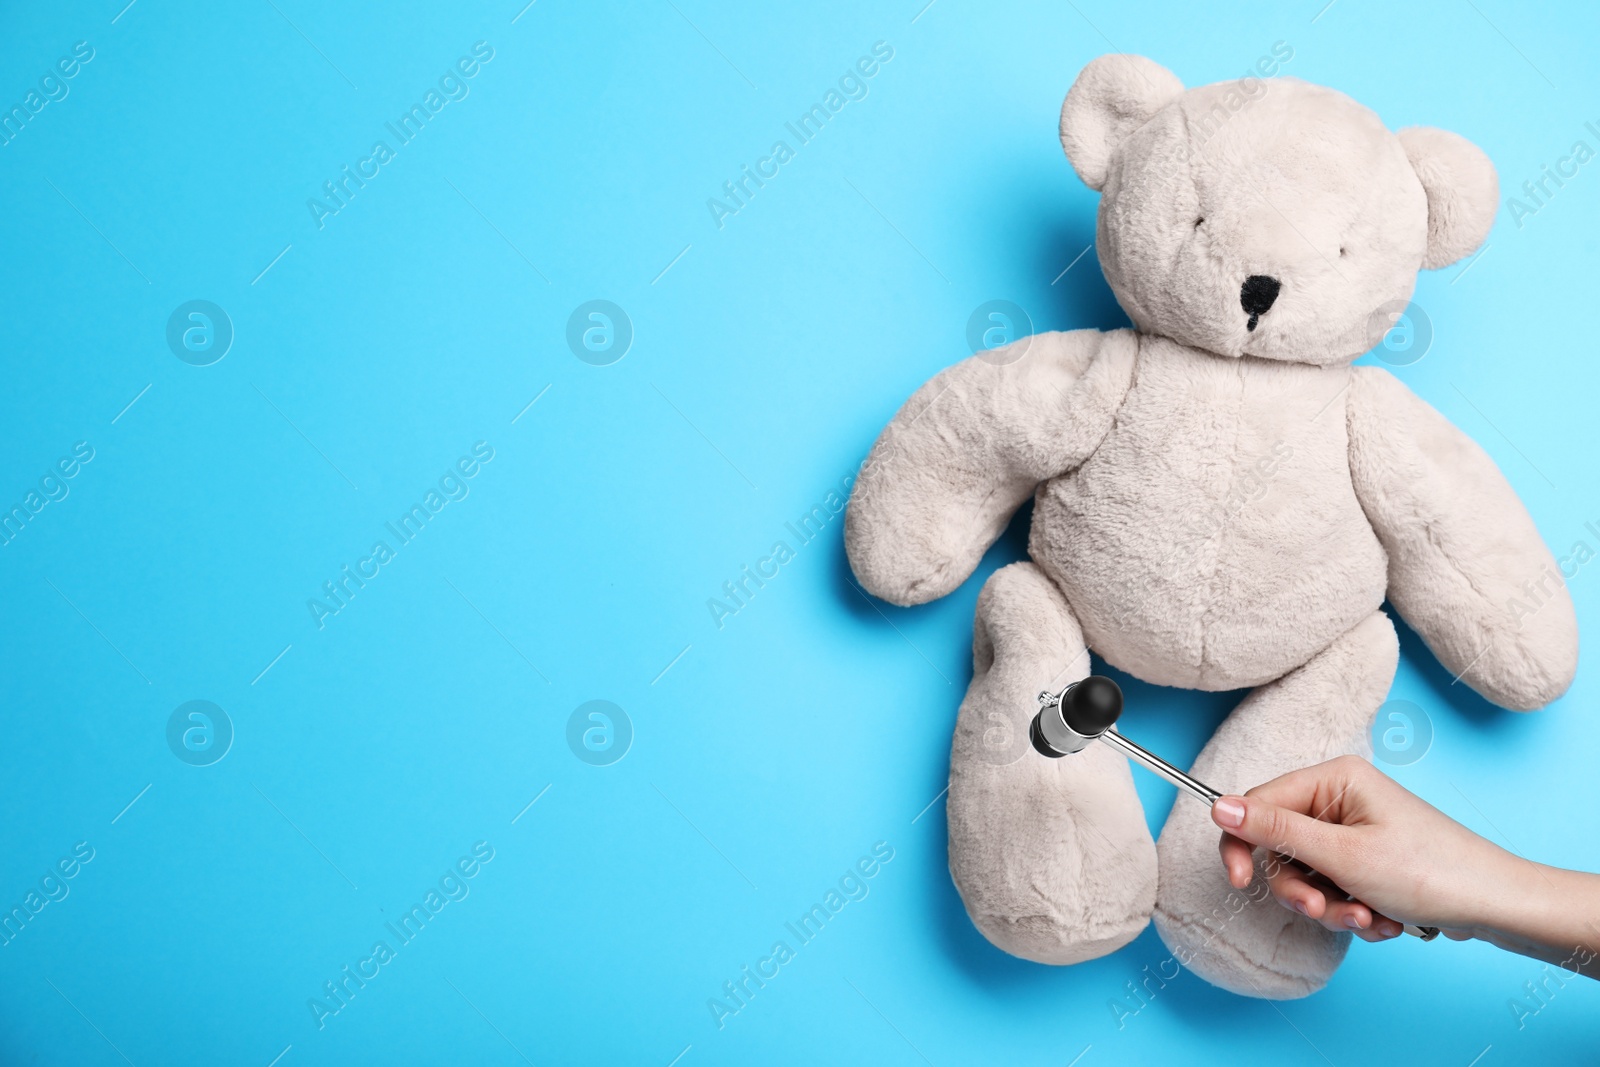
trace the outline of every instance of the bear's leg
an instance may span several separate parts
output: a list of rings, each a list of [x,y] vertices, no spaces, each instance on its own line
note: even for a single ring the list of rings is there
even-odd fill
[[[1061,592],[1035,564],[1021,561],[993,573],[978,599],[974,638],[974,677],[961,706],[952,747],[948,813],[950,870],[972,921],[993,944],[1014,955],[1042,963],[1069,964],[1105,955],[1130,942],[1147,926],[1156,895],[1156,855],[1126,759],[1104,744],[1055,760],[1033,750],[1028,733],[1041,689],[1055,689],[1088,675],[1089,660],[1080,628]]]
[[[1270,896],[1262,872],[1266,851],[1256,850],[1257,875],[1246,891],[1233,890],[1218,856],[1219,833],[1206,806],[1180,794],[1158,842],[1160,878],[1155,920],[1159,934],[1178,960],[1206,980],[1238,994],[1273,999],[1297,999],[1322,989],[1344,956],[1352,935],[1332,932],[1315,921],[1287,909]],[[1198,780],[1224,792],[1240,793],[1289,771],[1349,753],[1370,757],[1370,725],[1392,682],[1398,659],[1398,641],[1389,619],[1378,610],[1295,671],[1254,690],[1222,724],[1196,760],[1191,772]]]

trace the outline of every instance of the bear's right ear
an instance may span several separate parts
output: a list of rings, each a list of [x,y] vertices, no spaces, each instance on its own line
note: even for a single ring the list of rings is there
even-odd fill
[[[1184,93],[1183,84],[1173,73],[1151,60],[1138,55],[1112,54],[1096,58],[1081,71],[1065,98],[1060,119],[1060,138],[1069,161],[1082,181],[1097,192],[1104,186],[1113,153],[1125,139],[1161,109]]]

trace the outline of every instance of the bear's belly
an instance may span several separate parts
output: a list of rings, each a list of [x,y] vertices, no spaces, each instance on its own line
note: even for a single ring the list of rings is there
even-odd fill
[[[1091,648],[1113,665],[1151,683],[1211,690],[1256,686],[1301,665],[1380,606],[1386,590],[1386,557],[1355,496],[1349,470],[1343,390],[1349,370],[1214,356],[1145,337],[1133,386],[1107,439],[1083,466],[1040,487],[1030,537],[1030,554],[1063,588]]]

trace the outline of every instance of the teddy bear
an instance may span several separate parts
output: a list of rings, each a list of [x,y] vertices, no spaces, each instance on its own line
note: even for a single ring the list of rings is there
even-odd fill
[[[1346,754],[1371,757],[1370,728],[1397,670],[1398,642],[1386,599],[1455,678],[1505,709],[1536,710],[1563,694],[1575,674],[1579,639],[1571,600],[1559,587],[1530,610],[1523,584],[1553,572],[1554,561],[1516,493],[1483,450],[1381,366],[1353,366],[1407,307],[1420,269],[1438,269],[1467,257],[1483,243],[1497,210],[1498,181],[1487,155],[1460,135],[1424,126],[1390,132],[1375,113],[1340,92],[1289,78],[1235,80],[1187,90],[1173,73],[1143,56],[1103,55],[1081,70],[1062,106],[1059,137],[1077,177],[1100,194],[1095,245],[1104,275],[1133,328],[1040,333],[949,366],[913,394],[876,441],[852,489],[844,527],[847,558],[862,587],[902,607],[941,598],[965,581],[1026,499],[1034,498],[1027,559],[995,570],[976,599],[972,679],[956,716],[947,799],[949,870],[972,922],[993,945],[1026,960],[1065,965],[1113,953],[1154,923],[1176,960],[1213,984],[1246,996],[1287,1000],[1324,987],[1352,940],[1276,903],[1260,880],[1245,894],[1228,886],[1207,808],[1180,797],[1153,842],[1124,756],[1103,745],[1054,761],[1034,752],[1027,736],[1036,696],[1087,676],[1091,650],[1116,668],[1153,685],[1246,693],[1204,746],[1191,773],[1224,792],[1240,792],[1290,770]]]

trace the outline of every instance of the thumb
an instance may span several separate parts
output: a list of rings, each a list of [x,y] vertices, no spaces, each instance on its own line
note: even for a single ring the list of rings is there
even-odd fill
[[[1328,874],[1327,868],[1340,850],[1339,826],[1311,818],[1301,813],[1273,804],[1258,797],[1223,796],[1212,807],[1213,822],[1233,836],[1255,846],[1261,846],[1307,864]]]

